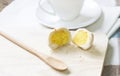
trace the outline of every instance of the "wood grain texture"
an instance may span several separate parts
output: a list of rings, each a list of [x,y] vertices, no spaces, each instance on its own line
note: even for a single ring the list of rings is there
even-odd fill
[[[107,50],[107,46],[108,40],[106,36],[102,34],[98,33],[97,33],[93,35],[95,36],[94,41],[92,48],[91,47],[88,51],[87,49],[86,51],[74,46],[70,45],[66,46],[56,50],[52,55],[59,58],[65,62],[68,66],[69,67],[69,71],[72,73],[68,74],[68,76],[101,76],[102,69],[104,61],[105,55]],[[53,73],[52,71],[48,70],[49,74],[50,72]],[[56,76],[60,76],[62,75],[56,74]],[[42,75],[46,75],[46,76],[48,75],[44,74]]]
[[[72,44],[68,45],[67,45],[56,50],[52,50],[49,48],[48,47],[48,40],[47,42],[48,36],[51,30],[47,31],[47,29],[45,30],[43,35],[43,30],[37,30],[39,31],[38,33],[35,31],[24,29],[21,30],[14,30],[12,35],[11,33],[10,36],[14,37],[18,37],[15,39],[20,39],[20,41],[24,42],[29,46],[38,49],[39,52],[43,52],[52,56],[63,61],[68,66],[68,70],[67,71],[59,72],[56,71],[43,64],[39,59],[35,59],[36,57],[35,58],[31,56],[32,55],[27,53],[22,49],[21,49],[8,41],[5,40],[0,37],[0,47],[3,50],[5,51],[0,51],[0,58],[4,61],[0,61],[2,65],[0,65],[0,66],[4,66],[5,70],[10,73],[18,76],[50,76],[48,75],[55,76],[101,76],[104,60],[107,49],[108,40],[105,34],[97,33],[94,34],[95,39],[92,47],[88,50],[86,50],[86,51],[79,48]],[[23,64],[19,63],[20,61],[24,63]],[[6,61],[10,60],[10,62],[8,62]],[[25,70],[28,69],[29,67],[29,70]],[[30,75],[28,74],[33,73]],[[35,29],[33,28],[32,28],[30,29]],[[7,66],[7,67],[5,66],[6,64]],[[3,54],[5,53],[6,55]],[[10,57],[8,56],[11,55]],[[20,58],[17,57],[19,56]],[[7,52],[9,53],[6,53]],[[37,68],[38,67],[40,68]]]
[[[29,47],[23,43],[11,37],[7,34],[1,31],[0,30],[0,35],[10,41],[16,45],[17,45],[30,53],[34,55],[50,66],[54,69],[60,71],[66,70],[67,69],[67,65],[66,65],[61,61],[57,59],[46,55],[41,53],[30,47]]]

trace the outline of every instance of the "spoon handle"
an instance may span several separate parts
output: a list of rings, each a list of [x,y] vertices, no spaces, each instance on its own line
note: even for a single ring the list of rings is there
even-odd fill
[[[2,36],[8,40],[22,48],[30,53],[34,55],[43,61],[47,64],[54,69],[60,71],[68,69],[67,68],[67,66],[61,61],[52,57],[46,55],[37,51],[30,47],[29,47],[23,43],[19,41],[18,41],[11,37],[7,34],[1,31],[0,32],[1,37]]]

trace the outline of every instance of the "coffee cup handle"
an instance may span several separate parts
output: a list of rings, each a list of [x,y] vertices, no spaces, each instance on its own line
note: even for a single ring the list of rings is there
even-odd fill
[[[39,5],[39,6],[41,9],[43,11],[49,14],[55,15],[55,13],[52,7],[47,0],[40,0]],[[51,7],[53,11],[49,11],[42,6],[42,1],[48,2],[46,3]]]

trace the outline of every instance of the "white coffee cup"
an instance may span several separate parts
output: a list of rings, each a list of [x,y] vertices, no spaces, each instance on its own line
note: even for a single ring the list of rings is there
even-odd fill
[[[80,12],[82,8],[84,0],[47,0],[50,5],[51,6],[53,10],[55,15],[57,15],[60,19],[65,20],[72,20],[76,18],[80,15]],[[48,10],[44,10],[45,12]],[[49,13],[48,11],[47,13]]]

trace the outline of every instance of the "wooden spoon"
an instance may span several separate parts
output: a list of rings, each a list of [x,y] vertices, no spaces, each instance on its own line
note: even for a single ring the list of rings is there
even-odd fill
[[[54,69],[59,71],[63,71],[67,69],[67,66],[61,61],[52,57],[48,56],[37,51],[27,46],[21,42],[14,39],[5,33],[1,31],[0,30],[0,35],[12,42],[20,47],[24,49],[30,53],[38,57],[39,58],[47,64]]]

